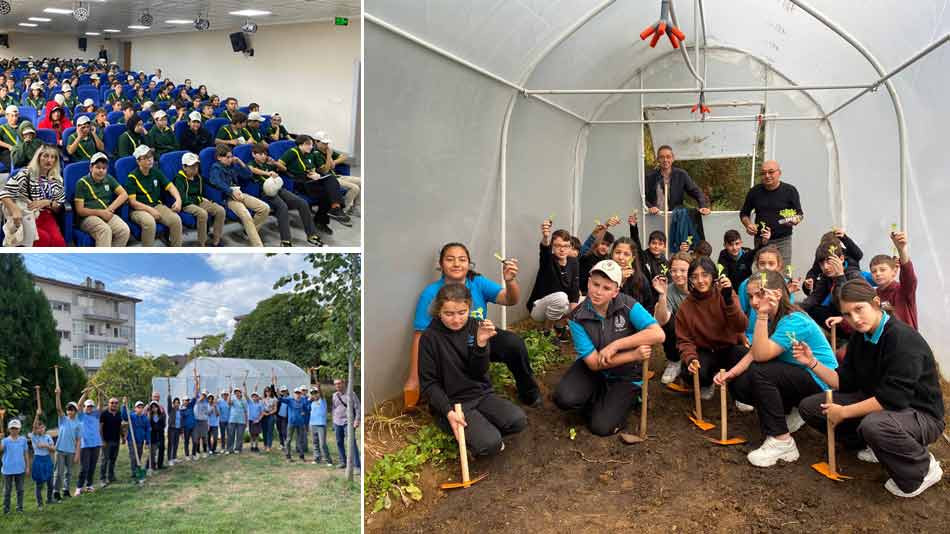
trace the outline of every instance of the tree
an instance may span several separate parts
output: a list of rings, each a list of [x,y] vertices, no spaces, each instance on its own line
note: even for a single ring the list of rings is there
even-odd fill
[[[167,354],[163,354],[151,361],[157,370],[156,376],[167,377],[176,377],[179,371],[178,367],[172,359]]]
[[[16,403],[19,399],[29,398],[29,394],[24,386],[22,377],[16,377],[10,376],[7,372],[7,366],[5,361],[0,358],[0,408],[10,411],[11,416],[17,414]]]
[[[85,377],[81,369],[76,373],[73,365],[59,354],[59,341],[49,302],[43,293],[36,288],[20,254],[0,254],[0,357],[6,365],[6,377],[21,378],[21,384],[30,394],[23,398],[12,399],[11,412],[24,413],[33,413],[35,406],[32,393],[33,386],[39,385],[41,389],[41,398],[44,407],[54,406],[54,365],[61,366],[61,387],[64,399],[77,399],[85,385]],[[56,421],[55,410],[44,410],[47,415],[44,419],[50,424]]]
[[[221,357],[223,352],[224,347],[227,337],[225,332],[220,334],[203,336],[203,339],[190,350],[188,356],[188,362],[199,357]]]
[[[312,273],[306,270],[281,277],[275,284],[275,289],[291,285],[294,291],[290,301],[297,312],[296,322],[303,323],[320,320],[321,327],[307,335],[310,341],[323,347],[322,359],[346,359],[348,372],[347,397],[352,396],[355,372],[358,363],[356,356],[360,354],[361,316],[360,304],[361,288],[361,254],[313,254],[306,255],[312,269]],[[348,424],[346,440],[348,449],[352,451],[355,447],[355,435],[353,424]],[[347,454],[347,478],[353,482],[353,454]],[[353,403],[348,403],[348,421],[354,422]]]
[[[329,367],[337,372],[346,372],[346,359],[331,362],[321,359],[320,345],[308,339],[308,334],[319,329],[326,314],[322,313],[314,320],[295,321],[299,314],[293,303],[291,294],[278,294],[258,303],[254,310],[238,323],[233,336],[224,346],[224,357],[284,360],[289,361],[304,369],[320,366]]]
[[[131,401],[150,399],[152,378],[158,375],[158,369],[150,359],[133,356],[127,349],[123,348],[107,355],[98,373],[92,378],[91,383],[101,390],[106,397],[114,397],[121,398],[126,395]]]

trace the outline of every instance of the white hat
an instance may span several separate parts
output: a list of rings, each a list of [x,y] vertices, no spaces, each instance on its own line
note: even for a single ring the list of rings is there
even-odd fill
[[[189,120],[192,121],[198,121],[200,122],[202,117],[200,112],[196,111],[192,111],[189,115]]]
[[[19,419],[18,419],[13,418],[8,424],[8,429],[14,429],[12,428],[20,429],[21,427],[21,423]]]
[[[131,75],[131,74],[127,76],[127,80],[133,80],[135,79],[133,75]]]
[[[62,106],[65,102],[65,97],[61,94],[57,94],[54,96],[54,100],[58,105]]]
[[[288,387],[286,385],[282,385],[280,388],[280,391],[288,391]]]
[[[162,110],[157,110],[153,115],[153,119],[157,121],[159,119],[163,118],[167,116],[166,112]]]
[[[8,105],[5,109],[5,113],[19,113],[19,111],[18,106],[10,104],[12,105]]]
[[[250,121],[257,121],[259,122],[263,120],[263,119],[262,115],[258,112],[251,112],[248,116],[247,120]]]
[[[220,393],[220,395],[229,395],[229,392],[226,390],[222,390]]]
[[[40,82],[35,82],[31,84],[30,89],[31,90],[37,89],[41,89],[43,88],[43,84]]]
[[[95,103],[92,98],[88,98],[84,100],[82,106],[84,107],[93,106],[96,104]]]
[[[188,401],[191,400],[191,397],[187,395],[186,394],[183,398],[184,401]]]
[[[36,133],[35,129],[31,126],[26,126],[21,130],[21,135],[26,135],[24,134],[31,133],[36,134]]]
[[[203,390],[202,392],[201,390],[201,395],[203,396],[207,396],[209,394],[207,390]]]
[[[190,166],[199,163],[199,158],[195,153],[188,152],[182,155],[181,162],[183,166]]]
[[[108,156],[105,154],[101,152],[96,152],[90,159],[90,166],[101,160],[106,160],[104,161],[108,162]],[[87,117],[81,117],[84,118],[89,118]]]
[[[327,138],[327,136],[326,132],[322,131],[318,131],[313,136],[315,140],[322,142]]]
[[[78,411],[78,406],[76,402],[72,402],[72,401],[67,404],[67,411],[71,406],[74,410]]]
[[[35,68],[34,69],[30,69],[29,73],[32,75],[33,74],[37,74],[38,72]]]
[[[34,63],[32,61],[28,63],[28,66],[29,68],[33,68],[34,67]]]
[[[152,101],[147,101],[142,104],[142,110],[145,111],[149,110],[153,105],[154,105]]]
[[[80,126],[87,124],[91,122],[91,119],[86,115],[82,115],[77,119],[75,123],[77,127]]]
[[[255,396],[260,397],[259,393],[257,391],[253,391],[255,392],[252,392],[251,396],[253,397]]]
[[[101,63],[106,63],[107,61],[106,59],[102,58],[101,57],[98,61]]]
[[[599,272],[603,274],[620,286],[622,282],[622,270],[619,264],[612,260],[603,260],[599,262],[591,269],[590,273]]]
[[[151,82],[155,82],[157,83],[161,81],[161,79],[159,76],[155,75],[153,75],[150,79]]]
[[[95,406],[95,402],[90,399],[88,399],[84,402],[83,406],[86,407],[93,407]]]
[[[241,392],[243,390],[239,387],[235,387],[234,386],[233,391],[237,392]]]
[[[299,386],[294,388],[293,393],[297,393],[301,392],[301,388]]]
[[[138,159],[145,156],[150,153],[152,149],[146,145],[142,144],[137,147],[132,154],[135,159]]]
[[[71,92],[71,85],[68,83],[63,83],[61,87],[61,90],[65,92]]]
[[[90,77],[90,79],[99,80],[99,76],[97,73],[93,73]]]
[[[59,73],[61,72],[61,68],[57,66],[57,67],[54,68],[54,72]]]
[[[146,405],[143,403],[145,402],[140,401],[137,401],[134,406],[137,407]]]
[[[267,196],[272,197],[276,196],[282,187],[283,185],[283,181],[281,177],[270,176],[263,181],[262,189]]]

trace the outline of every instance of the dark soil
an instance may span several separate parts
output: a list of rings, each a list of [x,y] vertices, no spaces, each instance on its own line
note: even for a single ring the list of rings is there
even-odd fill
[[[797,462],[764,469],[751,466],[744,456],[762,442],[755,413],[739,414],[730,401],[729,421],[730,437],[745,436],[750,442],[725,448],[705,441],[704,436],[719,437],[719,397],[703,403],[705,417],[718,427],[703,433],[686,418],[693,398],[667,390],[658,380],[666,360],[652,358],[656,376],[650,383],[648,442],[626,446],[616,437],[597,437],[588,432],[579,416],[560,412],[548,398],[542,408],[528,409],[529,423],[527,430],[506,440],[506,448],[499,456],[470,462],[473,477],[487,471],[488,477],[471,488],[445,491],[438,489],[440,483],[460,478],[457,466],[425,470],[418,485],[424,492],[423,500],[408,507],[396,503],[392,509],[371,515],[367,504],[366,532],[541,533],[610,532],[750,532],[946,532],[950,523],[950,476],[915,499],[897,499],[882,487],[888,477],[881,466],[858,461],[854,451],[838,451],[839,472],[855,478],[842,482],[831,481],[814,471],[809,465],[826,460],[826,437],[806,426],[794,434],[801,456]],[[950,444],[942,437],[930,449],[950,472]],[[550,372],[542,380],[550,392],[565,368]],[[639,408],[631,414],[629,430],[638,431]],[[950,387],[944,383],[945,402],[950,406]],[[577,430],[575,441],[568,438],[571,427]]]

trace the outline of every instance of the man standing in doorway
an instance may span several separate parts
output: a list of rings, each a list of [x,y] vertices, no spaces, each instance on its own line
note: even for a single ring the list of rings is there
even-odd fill
[[[100,44],[100,48],[98,54],[98,58],[104,60],[108,63],[108,53],[105,46]]]
[[[794,186],[781,181],[782,172],[778,163],[772,159],[763,163],[761,169],[761,183],[752,187],[748,192],[740,212],[740,219],[748,234],[755,237],[757,245],[763,240],[763,233],[768,233],[767,239],[768,243],[777,247],[783,257],[784,265],[790,265],[792,260],[792,239],[793,227],[801,222],[803,214],[798,191]],[[751,213],[755,211],[755,221],[751,221]]]
[[[355,432],[359,426],[360,416],[360,402],[354,391],[348,399],[345,392],[347,383],[342,379],[334,379],[335,392],[332,397],[332,416],[340,461],[339,469],[346,468],[346,429],[349,422],[347,411],[349,404],[352,403],[353,413],[352,425]],[[358,446],[354,441],[352,452],[353,464],[356,469],[361,469],[360,456]]]
[[[704,216],[709,214],[708,200],[696,184],[685,170],[674,166],[674,154],[672,148],[667,145],[663,145],[657,151],[656,161],[659,167],[645,177],[645,200],[650,214],[656,214],[683,206],[685,194],[689,194],[700,205],[699,212]],[[665,204],[666,194],[668,190],[669,208]]]

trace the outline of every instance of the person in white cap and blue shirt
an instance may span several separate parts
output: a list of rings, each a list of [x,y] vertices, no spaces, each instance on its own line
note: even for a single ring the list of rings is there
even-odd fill
[[[79,403],[83,411],[77,416],[81,425],[80,439],[80,470],[79,479],[77,483],[76,496],[79,496],[82,491],[91,492],[93,491],[95,473],[101,447],[103,443],[100,431],[100,420],[101,414],[100,407],[91,399],[85,398],[89,388],[81,396]]]
[[[56,448],[55,479],[53,485],[53,496],[57,502],[70,497],[70,485],[72,477],[73,463],[78,464],[80,460],[81,438],[81,424],[77,418],[79,409],[77,403],[69,402],[64,413],[61,401],[61,390],[57,387],[55,391],[58,420]]]
[[[2,421],[0,421],[0,454],[2,454],[2,471],[4,492],[3,501],[3,511],[4,515],[10,514],[11,494],[15,485],[17,496],[17,512],[23,512],[23,485],[25,477],[30,475],[30,465],[28,461],[28,440],[20,434],[22,424],[19,419],[12,419],[9,423],[7,428],[11,436],[3,437]]]
[[[90,160],[95,153],[105,151],[104,143],[96,134],[92,127],[91,120],[87,115],[81,115],[76,122],[76,130],[66,139],[66,151],[69,156],[71,162],[85,161]]]
[[[128,198],[128,194],[122,185],[118,183],[114,177],[108,174],[109,159],[103,152],[96,152],[89,161],[91,171],[76,183],[74,202],[80,228],[94,239],[97,247],[125,247],[131,234],[127,224],[117,213]]]
[[[243,397],[243,390],[246,390],[246,383],[244,389],[235,387],[233,391],[233,395],[229,402],[229,422],[227,452],[224,454],[241,454],[243,447],[244,435],[248,420],[248,409],[247,402]]]

